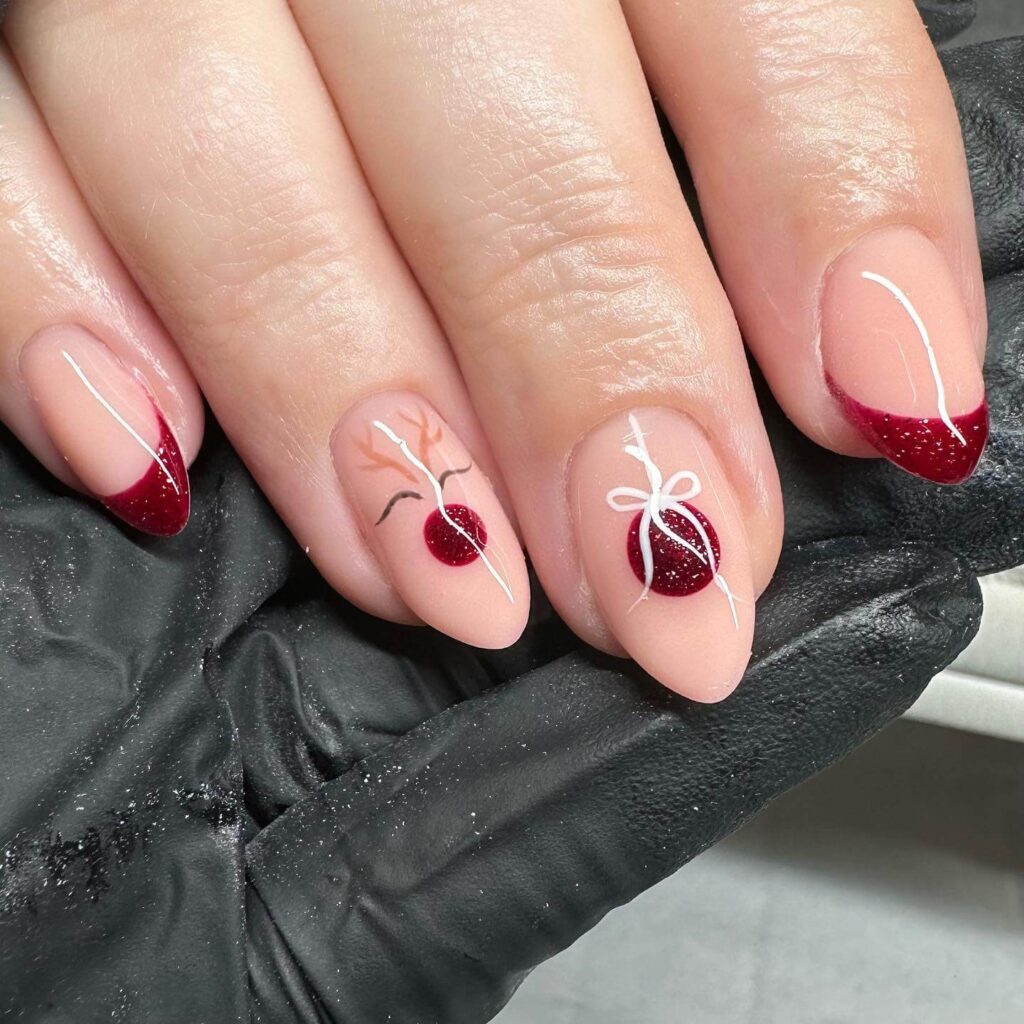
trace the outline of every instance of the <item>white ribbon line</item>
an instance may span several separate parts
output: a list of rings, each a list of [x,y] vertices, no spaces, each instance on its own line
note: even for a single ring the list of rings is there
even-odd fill
[[[82,369],[68,352],[62,350],[61,354],[68,363],[90,393],[114,419],[143,449],[154,461],[167,479],[176,494],[180,494],[180,488],[175,478],[166,464],[155,449],[146,442],[141,436],[113,407],[99,392],[90,381]]]
[[[933,346],[926,325],[907,295],[891,280],[881,275],[868,271],[863,271],[861,277],[880,285],[892,294],[909,315],[918,331],[926,351],[930,369],[934,380],[937,394],[937,404],[941,420],[964,447],[968,446],[965,437],[952,421],[947,409],[944,386],[939,370]]]

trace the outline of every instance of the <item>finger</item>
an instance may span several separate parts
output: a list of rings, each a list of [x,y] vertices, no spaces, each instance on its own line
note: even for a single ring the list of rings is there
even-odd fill
[[[109,509],[135,527],[161,536],[177,533],[185,526],[189,511],[188,465],[200,446],[204,417],[198,391],[184,362],[87,211],[5,48],[0,44],[0,319],[0,416],[39,459],[61,479],[98,497]]]
[[[1024,562],[1024,427],[1021,421],[1021,368],[1024,363],[1024,275],[1018,272],[992,282],[987,290],[992,328],[985,362],[993,429],[984,459],[969,481],[954,490],[925,487],[906,474],[885,472],[877,462],[864,461],[853,468],[823,450],[815,454],[787,423],[770,424],[773,445],[786,488],[787,543],[798,544],[840,534],[882,535],[899,542],[932,543],[941,536],[978,575],[1007,570]]]
[[[981,358],[986,332],[984,302],[968,178],[956,113],[935,53],[911,0],[822,3],[816,0],[721,3],[711,0],[669,5],[650,0],[624,0],[639,49],[662,103],[685,146],[718,265],[743,331],[781,405],[800,428],[820,444],[851,455],[881,454],[911,472],[940,483],[960,482],[972,473],[988,436]]]
[[[248,847],[250,878],[284,963],[290,952],[327,1015],[354,1021],[384,1021],[417,1008],[416,1019],[468,1022],[491,1017],[530,968],[573,942],[603,914],[659,881],[743,823],[769,800],[841,757],[910,705],[934,673],[953,659],[977,630],[982,604],[975,579],[953,558],[927,549],[886,550],[844,539],[788,554],[759,609],[759,636],[748,680],[728,703],[699,713],[581,655],[555,661],[513,684],[457,706],[441,722],[427,723],[290,809]],[[374,914],[310,915],[308,908],[341,891],[351,905],[373,907]],[[814,629],[792,609],[814,606]],[[413,949],[421,969],[411,973],[404,966]],[[258,964],[267,946],[253,949]]]
[[[139,0],[81,6],[14,4],[5,27],[57,140],[109,236],[122,252],[181,346],[219,420],[261,486],[328,580],[353,601],[380,616],[409,620],[409,612],[458,638],[484,647],[506,646],[520,634],[527,616],[528,590],[525,563],[515,535],[487,479],[488,455],[450,353],[384,225],[288,9],[279,0],[167,3]],[[93,122],[96,111],[117,111],[99,132]]]
[[[660,680],[700,700],[720,699],[737,683],[748,656],[755,590],[766,583],[777,555],[781,518],[775,475],[734,322],[672,173],[621,13],[612,3],[447,4],[426,0],[410,4],[341,4],[301,0],[292,3],[391,227],[444,325],[511,490],[534,564],[554,605],[583,638],[603,646],[621,645]]]

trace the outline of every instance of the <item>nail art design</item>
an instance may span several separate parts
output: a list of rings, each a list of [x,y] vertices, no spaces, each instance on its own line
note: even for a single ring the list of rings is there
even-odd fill
[[[408,440],[381,420],[373,419],[369,430],[378,433],[398,449],[398,457],[381,451],[375,446],[373,433],[357,446],[366,459],[360,468],[372,472],[389,468],[418,488],[401,488],[390,497],[375,524],[377,528],[388,519],[397,505],[405,499],[424,501],[423,488],[430,492],[435,505],[423,525],[424,542],[432,555],[439,561],[451,567],[466,566],[480,559],[509,601],[514,602],[511,586],[485,552],[488,536],[484,521],[472,508],[460,503],[445,504],[443,493],[445,484],[451,477],[468,473],[473,467],[471,462],[464,467],[448,468],[436,476],[429,466],[430,451],[443,440],[443,426],[439,423],[432,426],[426,412],[421,408],[419,418],[402,411],[398,417],[418,431],[415,453]]]
[[[950,418],[946,405],[945,388],[939,370],[933,346],[926,325],[917,310],[903,291],[892,281],[883,275],[870,271],[862,271],[861,277],[885,288],[899,303],[912,320],[926,352],[929,368],[934,381],[939,417],[960,444],[966,446],[967,442],[964,436]]]
[[[903,469],[937,483],[956,484],[970,477],[982,453],[988,436],[988,413],[971,325],[956,282],[938,248],[919,232],[905,228],[886,228],[864,238],[834,264],[827,281],[822,308],[822,359],[826,385],[848,419],[876,450]]]
[[[886,412],[858,402],[840,388],[831,376],[826,376],[826,382],[832,394],[841,405],[847,417],[881,454],[903,469],[935,483],[946,484],[960,484],[971,476],[986,445],[989,431],[988,407],[985,401],[972,412],[950,418],[949,425],[940,418],[905,416]]]
[[[871,271],[862,271],[860,277],[885,289],[907,314],[923,347],[934,386],[938,417],[900,415],[873,408],[858,401],[843,390],[830,375],[826,374],[826,383],[848,417],[882,454],[901,467],[917,475],[937,483],[961,483],[971,475],[987,442],[988,432],[988,410],[985,400],[974,411],[951,417],[947,406],[946,391],[928,328],[919,312],[905,292],[888,277]]]
[[[167,422],[150,398],[149,403],[157,424],[158,438],[156,445],[152,447],[94,385],[79,364],[67,350],[60,354],[88,392],[121,428],[130,440],[145,452],[151,461],[147,470],[134,484],[120,492],[112,494],[97,494],[97,498],[106,508],[137,529],[158,536],[172,536],[180,532],[189,518],[190,506],[190,491],[187,473],[179,446]]]
[[[157,536],[169,537],[181,532],[188,520],[190,512],[190,493],[188,476],[179,447],[167,423],[154,406],[154,413],[159,423],[160,437],[156,448],[151,450],[153,461],[149,469],[136,484],[117,494],[98,497],[103,505],[126,522],[138,529]]]
[[[627,537],[627,557],[635,575],[643,585],[641,593],[631,607],[630,612],[653,592],[665,596],[684,596],[697,593],[713,582],[721,590],[729,604],[735,628],[739,628],[736,606],[737,598],[718,569],[721,552],[717,534],[708,519],[689,502],[701,495],[702,484],[697,474],[689,470],[676,471],[666,482],[662,472],[650,456],[643,431],[635,414],[629,414],[630,433],[624,441],[624,452],[643,466],[648,480],[648,490],[626,486],[615,487],[607,492],[606,502],[616,512],[635,513]],[[687,489],[676,493],[684,483]]]
[[[77,325],[56,325],[43,329],[27,341],[18,357],[21,375],[43,425],[56,448],[84,488],[110,510],[134,528],[159,536],[172,536],[185,528],[190,512],[189,480],[181,450],[170,426],[141,375],[122,362],[107,345],[89,331]]]

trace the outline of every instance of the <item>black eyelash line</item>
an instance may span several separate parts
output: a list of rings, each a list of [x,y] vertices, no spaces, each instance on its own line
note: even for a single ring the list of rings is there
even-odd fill
[[[405,498],[413,498],[422,501],[423,495],[416,491],[410,490],[402,490],[394,494],[389,500],[379,518],[374,525],[379,526],[388,516],[397,502]],[[439,487],[443,490],[444,484],[449,477],[467,472],[472,468],[472,463],[466,467],[446,470],[437,478]]]
[[[438,478],[438,483],[442,490],[447,479],[452,476],[462,474],[468,472],[472,467],[472,463],[463,468],[449,469],[442,472]]]
[[[389,500],[381,515],[374,525],[378,527],[388,516],[397,502],[405,498],[413,498],[418,500],[422,500],[422,495],[416,491],[408,490],[403,490],[394,494]]]

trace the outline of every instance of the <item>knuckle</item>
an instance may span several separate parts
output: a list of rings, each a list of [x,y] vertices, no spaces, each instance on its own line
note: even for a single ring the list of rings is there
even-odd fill
[[[268,131],[276,110],[262,95],[248,96],[245,86],[223,89],[215,70],[200,63],[195,74],[212,76],[203,93],[209,98],[193,119],[188,132],[175,135],[163,148],[165,159],[149,180],[147,201],[140,203],[133,235],[138,238],[186,223],[189,236],[176,240],[174,269],[162,279],[149,282],[151,290],[167,289],[167,302],[206,345],[238,347],[260,337],[301,337],[315,320],[360,299],[361,292],[355,284],[366,277],[368,239],[347,227],[336,188],[311,171],[309,156],[294,146],[287,132]],[[183,221],[174,211],[182,205],[194,213]],[[177,262],[186,250],[191,256],[188,267],[181,268]]]
[[[831,70],[844,79],[861,74],[883,78],[903,75],[914,60],[915,48],[907,45],[900,24],[892,23],[857,0],[766,0],[741,7],[744,24],[741,35],[752,40],[755,51],[754,71],[766,85],[776,84],[783,92],[790,86],[797,88],[803,83],[823,86],[828,85],[827,72]]]
[[[645,202],[642,182],[617,167],[606,150],[544,144],[508,152],[485,179],[490,197],[472,219],[456,226],[457,237],[445,245],[445,290],[458,292],[457,304],[472,322],[467,325],[476,340],[473,356],[486,359],[493,348],[512,349],[538,367],[561,359],[571,347],[576,372],[586,373],[588,359],[596,372],[610,361],[628,361],[646,354],[649,359],[679,338],[679,305],[665,300],[675,286],[670,233]]]
[[[244,234],[225,239],[205,258],[198,281],[182,311],[191,328],[200,333],[206,343],[222,348],[247,345],[252,339],[274,337],[282,341],[306,336],[312,323],[345,320],[344,308],[356,301],[357,291],[353,284],[361,259],[356,245],[336,231],[332,216],[309,210],[292,215],[266,212],[251,222]],[[183,289],[175,289],[176,302],[181,309]]]
[[[910,110],[920,103],[923,67],[920,48],[907,44],[904,28],[899,20],[887,19],[851,0],[769,0],[744,8],[752,22],[743,33],[754,42],[751,56],[752,86],[737,102],[738,114],[756,122],[766,118],[792,143],[844,158],[877,159],[880,167],[891,167],[903,160],[912,141]]]

